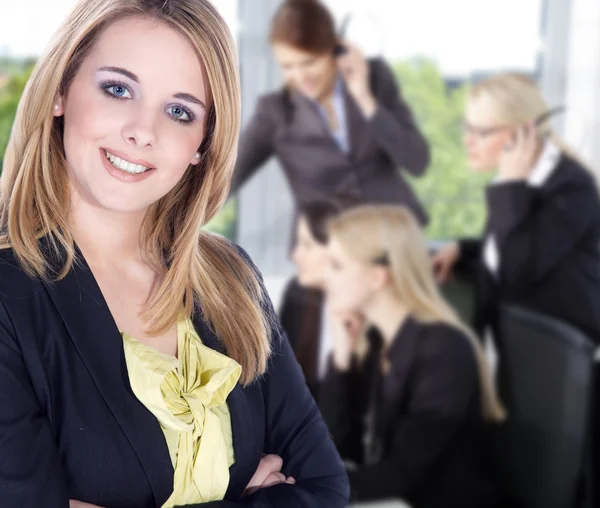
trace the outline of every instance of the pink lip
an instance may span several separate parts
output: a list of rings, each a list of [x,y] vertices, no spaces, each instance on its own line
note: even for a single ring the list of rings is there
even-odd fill
[[[130,174],[116,168],[115,168],[107,158],[105,154],[105,150],[101,148],[99,151],[100,156],[105,169],[111,176],[120,181],[126,183],[137,183],[150,177],[156,171],[155,167],[139,174]],[[118,156],[118,153],[112,152],[109,149],[109,153]],[[143,160],[139,164],[145,165]]]
[[[106,151],[113,155],[114,155],[130,163],[142,165],[149,169],[155,168],[155,166],[149,162],[142,159],[135,159],[131,158],[122,152],[107,148],[100,148]]]

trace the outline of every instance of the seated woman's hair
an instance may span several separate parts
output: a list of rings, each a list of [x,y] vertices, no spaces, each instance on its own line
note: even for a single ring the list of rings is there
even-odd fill
[[[199,148],[200,164],[189,166],[180,182],[165,196],[148,208],[142,227],[140,241],[144,254],[159,274],[159,280],[144,308],[144,317],[152,333],[161,333],[173,325],[184,307],[187,317],[200,307],[204,318],[223,342],[228,355],[242,365],[242,382],[247,385],[265,371],[271,349],[271,322],[263,307],[265,294],[257,274],[234,245],[223,238],[200,229],[219,211],[227,197],[235,161],[240,123],[238,64],[233,40],[225,22],[208,0],[86,0],[79,2],[53,39],[47,53],[39,59],[21,100],[4,162],[0,226],[3,233],[0,246],[13,249],[18,261],[30,275],[47,279],[66,276],[76,258],[76,247],[70,228],[70,190],[64,145],[62,118],[53,117],[53,106],[58,96],[66,96],[75,76],[105,27],[114,21],[137,16],[149,17],[174,29],[192,45],[202,63],[210,95],[207,105],[204,140]],[[43,252],[38,241],[43,236],[49,238],[53,252]],[[49,259],[64,260],[57,273]]]
[[[347,253],[362,263],[383,265],[388,268],[391,276],[392,290],[414,318],[424,323],[445,323],[462,331],[472,347],[479,369],[482,398],[482,411],[485,418],[491,421],[503,421],[505,412],[498,398],[485,354],[481,344],[474,334],[461,320],[441,295],[436,284],[424,236],[413,214],[405,207],[394,205],[363,205],[344,212],[330,221],[329,231],[331,239],[339,242]]]
[[[338,195],[332,197],[312,200],[299,205],[298,212],[299,217],[305,220],[311,234],[316,241],[323,245],[327,245],[329,234],[329,221],[344,211],[359,203],[354,197],[343,195]]]

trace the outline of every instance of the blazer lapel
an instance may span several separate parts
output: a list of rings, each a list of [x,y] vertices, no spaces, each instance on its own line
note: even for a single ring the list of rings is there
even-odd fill
[[[225,498],[229,500],[238,500],[257,469],[262,453],[262,447],[263,441],[262,436],[257,436],[250,401],[250,394],[238,383],[229,395],[227,400],[231,421],[235,462],[230,468],[230,481]],[[201,311],[197,310],[194,315],[194,325],[198,334],[205,345],[223,354],[227,353],[222,343],[216,336],[202,317]]]
[[[354,161],[358,159],[364,151],[373,146],[369,134],[369,130],[367,125],[367,121],[355,100],[344,83],[343,86],[343,92],[347,127],[349,143],[349,157]]]
[[[316,106],[309,99],[294,91],[289,91],[290,98],[294,108],[294,113],[291,126],[295,132],[303,137],[325,137],[330,138],[333,143],[335,143],[329,132],[325,121],[320,114]]]
[[[299,334],[298,338],[296,356],[304,371],[307,383],[312,390],[315,390],[318,383],[319,375],[319,353],[321,337],[321,320],[324,302],[322,292],[314,290],[301,288],[301,301],[296,307],[297,318],[296,329]]]
[[[308,144],[312,144],[316,141],[327,143],[331,149],[331,153],[337,154],[345,163],[349,162],[348,155],[341,150],[330,131],[326,121],[322,116],[317,107],[311,100],[303,96],[297,92],[291,91],[290,96],[294,109],[292,120],[290,127],[293,133],[293,138],[303,140]]]
[[[78,251],[78,258],[65,278],[47,286],[48,292],[62,318],[71,340],[88,369],[108,407],[114,415],[139,460],[140,464],[148,478],[157,506],[162,506],[171,494],[173,489],[173,469],[164,435],[156,419],[133,394],[129,380],[123,349],[122,338],[102,294],[90,269],[82,255]]]
[[[400,402],[404,396],[411,367],[414,358],[416,346],[420,330],[419,323],[413,318],[409,316],[405,321],[401,329],[396,336],[388,354],[388,358],[391,364],[391,368],[389,374],[383,376],[381,400],[382,402],[379,409],[378,426],[380,432],[385,432],[385,428],[394,421]]]

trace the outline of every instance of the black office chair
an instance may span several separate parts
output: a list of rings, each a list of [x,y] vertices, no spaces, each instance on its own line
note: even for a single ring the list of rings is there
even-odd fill
[[[593,361],[594,345],[584,334],[561,321],[520,308],[504,305],[500,310],[497,344],[499,351],[498,388],[509,415],[507,422],[499,428],[493,439],[494,459],[515,506],[526,508],[591,508],[593,504],[590,432],[594,368]]]

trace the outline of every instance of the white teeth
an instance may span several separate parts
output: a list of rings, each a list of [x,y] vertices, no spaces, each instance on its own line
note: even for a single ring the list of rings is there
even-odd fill
[[[128,173],[133,174],[139,174],[149,169],[142,165],[127,162],[127,161],[116,156],[106,151],[105,150],[105,155],[114,167]]]

